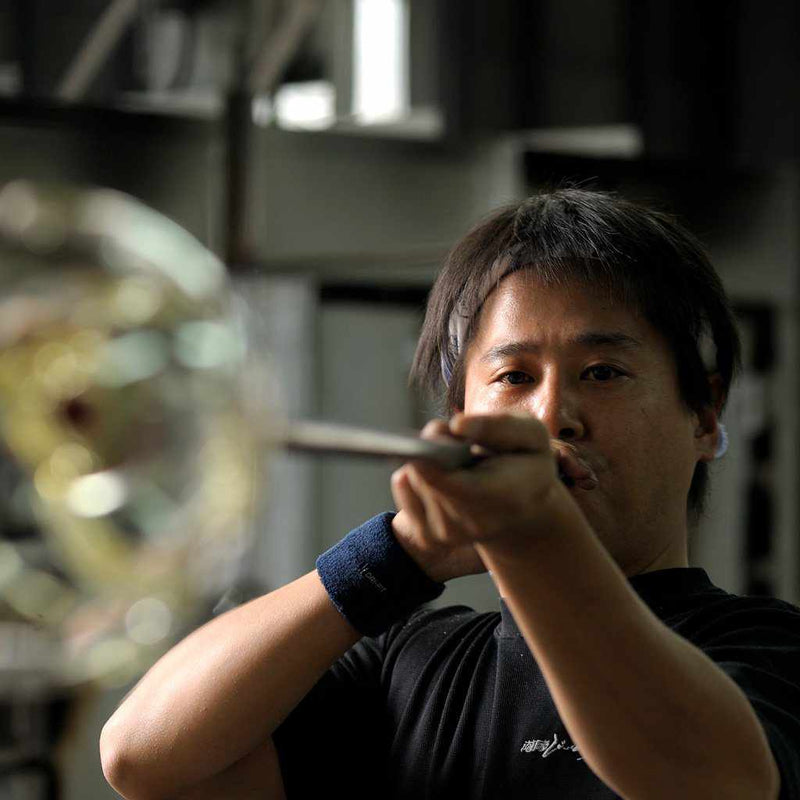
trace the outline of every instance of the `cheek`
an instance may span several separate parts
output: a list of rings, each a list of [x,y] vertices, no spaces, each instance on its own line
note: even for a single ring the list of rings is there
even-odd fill
[[[477,384],[468,377],[465,385],[464,402],[463,412],[468,413],[488,413],[496,408],[496,403],[492,403],[492,394],[487,387]]]
[[[531,411],[530,406],[523,397],[512,398],[506,393],[497,391],[491,386],[480,386],[475,391],[465,390],[464,413],[481,414],[502,413],[527,410]]]
[[[473,393],[474,394],[465,394],[464,412],[470,414],[475,414],[490,413],[496,409],[496,405],[491,403],[490,399],[485,396],[481,396]]]
[[[463,406],[463,411],[466,413],[471,413],[475,403],[475,392],[467,381],[465,388]]]
[[[639,410],[634,419],[628,419],[627,432],[622,434],[629,448],[627,455],[623,447],[623,457],[636,462],[632,467],[650,475],[649,479],[642,476],[642,480],[658,479],[659,484],[674,481],[680,482],[684,475],[692,473],[695,461],[694,451],[693,428],[690,417],[678,410],[661,408],[657,409],[647,407]]]
[[[645,480],[646,473],[661,469],[659,465],[666,456],[672,464],[676,449],[681,450],[684,437],[685,426],[675,424],[675,420],[667,419],[661,410],[648,406],[632,405],[627,408],[617,408],[612,412],[607,408],[590,419],[590,435],[614,472],[626,473],[633,480]]]

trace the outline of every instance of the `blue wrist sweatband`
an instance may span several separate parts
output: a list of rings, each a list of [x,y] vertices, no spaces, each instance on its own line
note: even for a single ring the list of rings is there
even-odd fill
[[[423,604],[439,596],[444,590],[444,584],[431,580],[398,543],[393,533],[391,524],[394,514],[387,512],[374,517],[352,531],[338,543],[317,558],[316,567],[323,584],[336,608],[354,628],[364,635],[376,636]]]

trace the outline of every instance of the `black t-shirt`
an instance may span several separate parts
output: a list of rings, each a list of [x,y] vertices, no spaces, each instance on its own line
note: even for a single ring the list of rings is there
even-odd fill
[[[310,798],[329,794],[370,798],[459,798],[520,798],[542,800],[605,800],[618,797],[589,770],[566,732],[539,669],[507,608],[501,603],[501,612],[479,613],[464,607],[420,611],[379,637],[361,639],[323,677],[275,734],[288,798]],[[738,597],[714,586],[701,568],[676,568],[631,577],[631,584],[662,622],[700,648],[742,688],[762,722],[781,773],[781,800],[800,800],[800,609],[773,598]]]

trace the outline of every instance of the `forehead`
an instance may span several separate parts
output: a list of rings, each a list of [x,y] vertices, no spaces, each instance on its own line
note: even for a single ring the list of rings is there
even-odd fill
[[[621,344],[627,336],[643,345],[661,347],[661,337],[639,310],[624,303],[610,291],[575,282],[554,284],[544,282],[531,271],[523,270],[507,276],[487,298],[479,315],[471,345],[479,347],[491,346],[502,340],[539,340],[543,343],[565,340],[590,342],[592,333],[614,334]]]

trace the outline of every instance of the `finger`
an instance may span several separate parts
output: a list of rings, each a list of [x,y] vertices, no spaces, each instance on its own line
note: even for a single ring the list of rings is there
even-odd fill
[[[476,415],[457,414],[451,419],[449,427],[452,434],[458,437],[468,439],[494,452],[549,452],[550,437],[545,426],[534,417],[528,414]]]
[[[420,433],[421,438],[429,439],[442,438],[453,438],[449,426],[448,421],[444,419],[432,419],[425,425]]]
[[[453,543],[453,532],[455,528],[453,522],[454,510],[450,505],[447,497],[435,489],[433,485],[426,479],[429,473],[431,477],[438,477],[439,474],[444,475],[441,470],[431,469],[428,464],[416,463],[407,465],[407,476],[411,488],[422,503],[426,525],[426,532],[439,542],[446,543]]]
[[[594,469],[585,459],[581,457],[576,448],[569,443],[553,440],[551,443],[551,447],[556,457],[560,474],[565,481],[586,490],[592,490],[599,484]]]
[[[471,470],[446,470],[430,460],[417,460],[407,464],[412,483],[423,498],[427,497],[431,501],[435,495],[436,502],[441,502],[442,498],[462,498],[471,485],[468,478],[465,484],[464,476],[472,477]]]
[[[421,500],[412,487],[409,481],[407,467],[404,466],[393,473],[391,480],[391,490],[398,511],[404,511],[413,526],[420,529],[425,527],[425,509]]]

